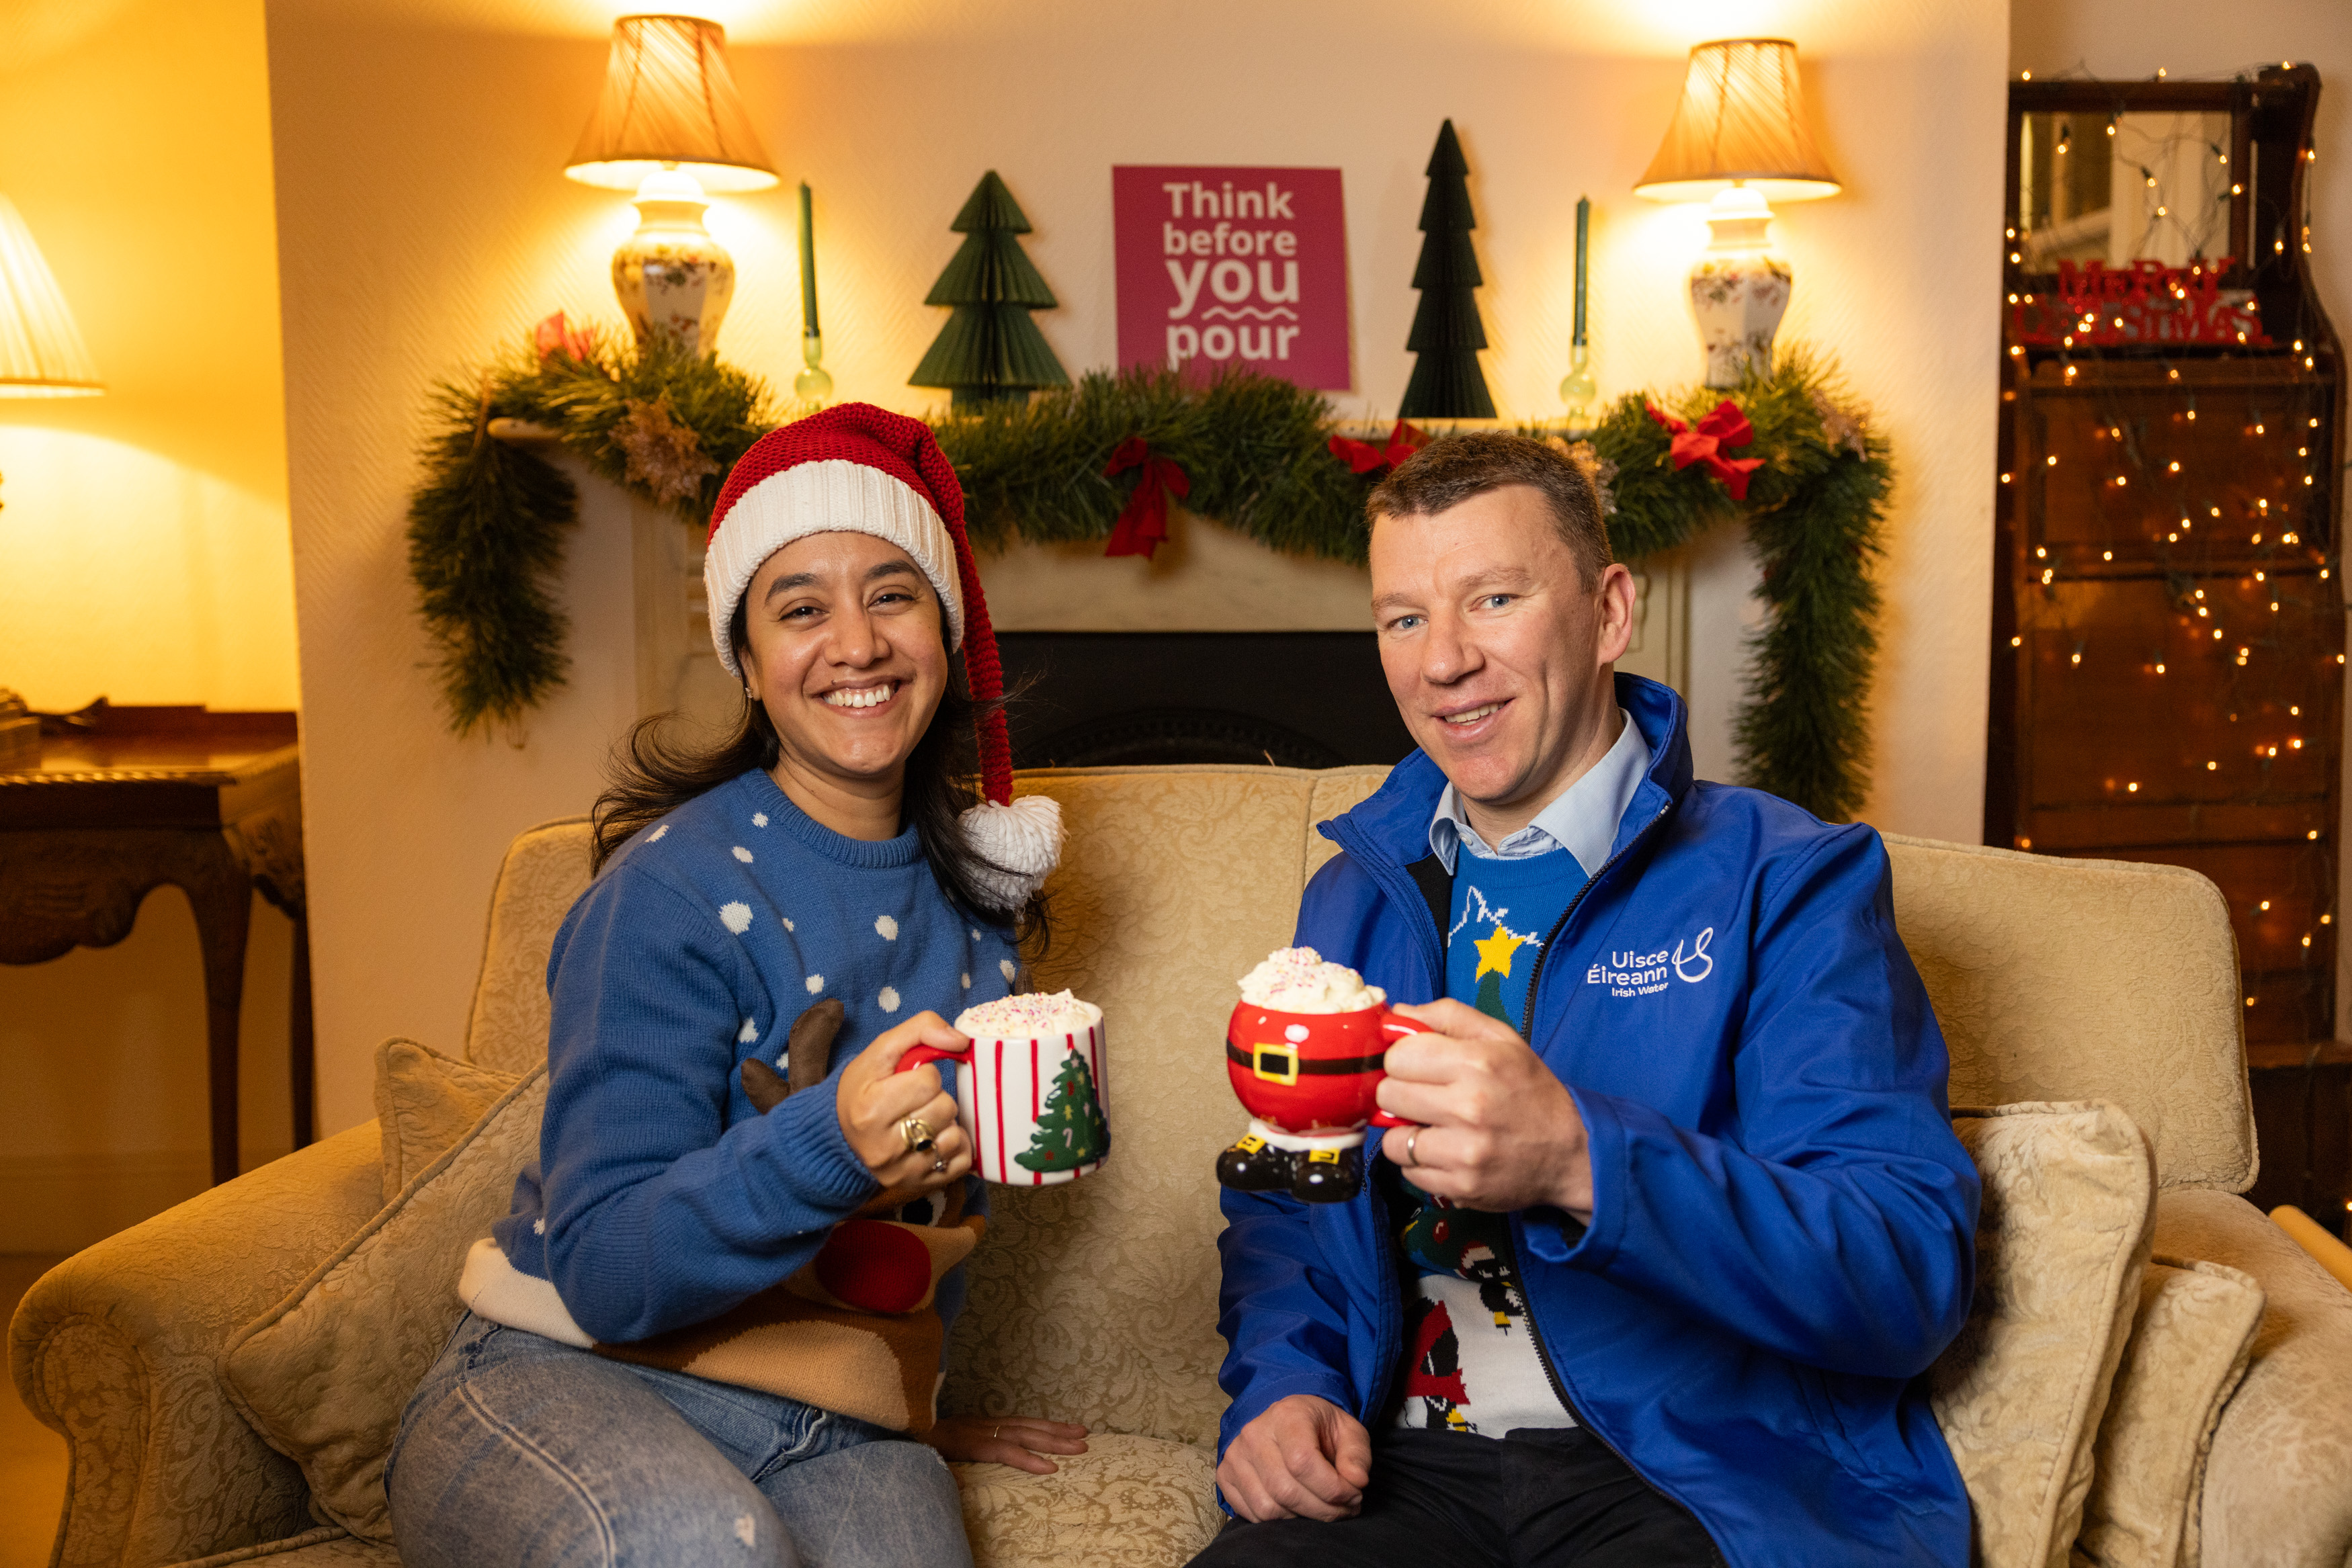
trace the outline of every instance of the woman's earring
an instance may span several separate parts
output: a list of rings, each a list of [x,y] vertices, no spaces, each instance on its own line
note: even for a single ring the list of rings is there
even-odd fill
[[[754,700],[754,695],[750,685],[746,684],[743,687],[743,695],[747,702]]]

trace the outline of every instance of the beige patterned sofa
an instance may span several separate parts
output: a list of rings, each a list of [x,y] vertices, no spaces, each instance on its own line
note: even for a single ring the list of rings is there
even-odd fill
[[[2218,893],[2190,873],[1892,839],[1898,917],[1951,1040],[1955,1105],[2104,1101],[2041,1116],[2065,1135],[2087,1137],[2129,1215],[2096,1273],[2120,1311],[2113,1341],[2100,1324],[2065,1412],[2028,1416],[2021,1403],[2053,1378],[2000,1370],[2039,1332],[2035,1291],[2065,1270],[2030,1254],[2082,1239],[2033,1232],[2030,1209],[2050,1195],[2032,1146],[1996,1135],[2033,1121],[1985,1119],[1976,1145],[1990,1183],[1982,1312],[2011,1312],[2011,1342],[1977,1322],[1938,1369],[1938,1403],[1977,1502],[1979,1560],[2000,1568],[2102,1563],[2344,1565],[2352,1561],[2352,1298],[2241,1198],[2255,1160],[2241,1051],[2233,948]],[[961,1475],[981,1563],[1179,1564],[1215,1525],[1208,1451],[1217,1422],[1213,1155],[1238,1124],[1216,1046],[1234,977],[1286,936],[1302,883],[1331,851],[1313,826],[1370,793],[1380,769],[1143,768],[1032,775],[1066,806],[1073,848],[1053,887],[1055,938],[1039,977],[1099,1000],[1108,1016],[1115,1155],[1101,1175],[1075,1186],[1002,1197],[953,1350],[950,1403],[990,1413],[1034,1412],[1083,1420],[1099,1433],[1093,1454],[1044,1482],[993,1466]],[[384,1198],[373,1124],[333,1136],[89,1249],[42,1281],[11,1325],[12,1372],[27,1404],[71,1442],[71,1483],[55,1560],[59,1568],[271,1560],[271,1568],[397,1563],[395,1549],[351,1535],[311,1492],[321,1453],[280,1454],[239,1413],[254,1406],[248,1327],[299,1299],[314,1333],[304,1384],[264,1390],[278,1406],[359,1433],[330,1458],[364,1491],[383,1418],[457,1312],[440,1263],[404,1279],[380,1243],[404,1225],[429,1233],[452,1185],[465,1214],[496,1212],[516,1155],[478,1141]],[[2126,1337],[2146,1363],[2159,1342],[2136,1291],[2172,1281],[2223,1281],[2250,1306],[2242,1382],[2189,1441],[2210,1440],[2182,1531],[2078,1532],[2093,1469],[2139,1463],[2120,1423],[2176,1392],[2166,1365],[2132,1372],[2141,1394],[2100,1417]],[[555,925],[585,880],[584,825],[569,821],[519,837],[498,880],[467,1040],[431,1043],[488,1068],[521,1074],[544,1059],[542,963]],[[319,1353],[317,1333],[361,1310],[398,1318],[397,1331]],[[1990,1200],[1996,1145],[2011,1166],[2015,1199]],[[373,1276],[336,1262],[371,1236]],[[424,1236],[443,1255],[469,1238]],[[2147,1270],[2150,1249],[2182,1267]]]

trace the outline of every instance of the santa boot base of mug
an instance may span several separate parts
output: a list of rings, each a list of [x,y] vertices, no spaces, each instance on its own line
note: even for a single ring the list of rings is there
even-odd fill
[[[1363,1180],[1361,1145],[1338,1148],[1327,1147],[1314,1149],[1296,1156],[1296,1169],[1289,1187],[1293,1196],[1303,1202],[1322,1203],[1344,1201],[1352,1197]]]
[[[1253,1132],[1220,1153],[1216,1166],[1216,1176],[1219,1184],[1232,1190],[1249,1192],[1285,1191],[1291,1188],[1297,1153],[1274,1146]]]

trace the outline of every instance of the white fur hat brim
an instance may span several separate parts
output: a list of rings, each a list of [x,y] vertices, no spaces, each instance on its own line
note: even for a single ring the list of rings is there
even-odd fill
[[[799,464],[763,479],[741,494],[726,512],[707,548],[704,579],[713,646],[730,676],[741,674],[729,634],[733,614],[761,565],[776,551],[807,535],[831,531],[856,531],[887,540],[906,552],[937,591],[944,609],[949,652],[961,646],[964,619],[954,545],[946,526],[929,500],[909,486],[868,465],[841,458]]]

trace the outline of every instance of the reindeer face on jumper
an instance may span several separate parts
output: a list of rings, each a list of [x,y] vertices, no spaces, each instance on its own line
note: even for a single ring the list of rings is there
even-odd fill
[[[986,1223],[982,1217],[964,1214],[966,1186],[956,1183],[932,1192],[908,1187],[884,1190],[835,1227],[815,1260],[783,1281],[782,1288],[812,1303],[879,1313],[906,1313],[929,1306],[940,1279],[971,1253]],[[741,1065],[743,1088],[754,1107],[764,1115],[792,1094],[823,1081],[829,1071],[832,1048],[843,1022],[844,1009],[838,998],[825,998],[801,1014],[788,1030],[785,1075],[753,1058]]]

